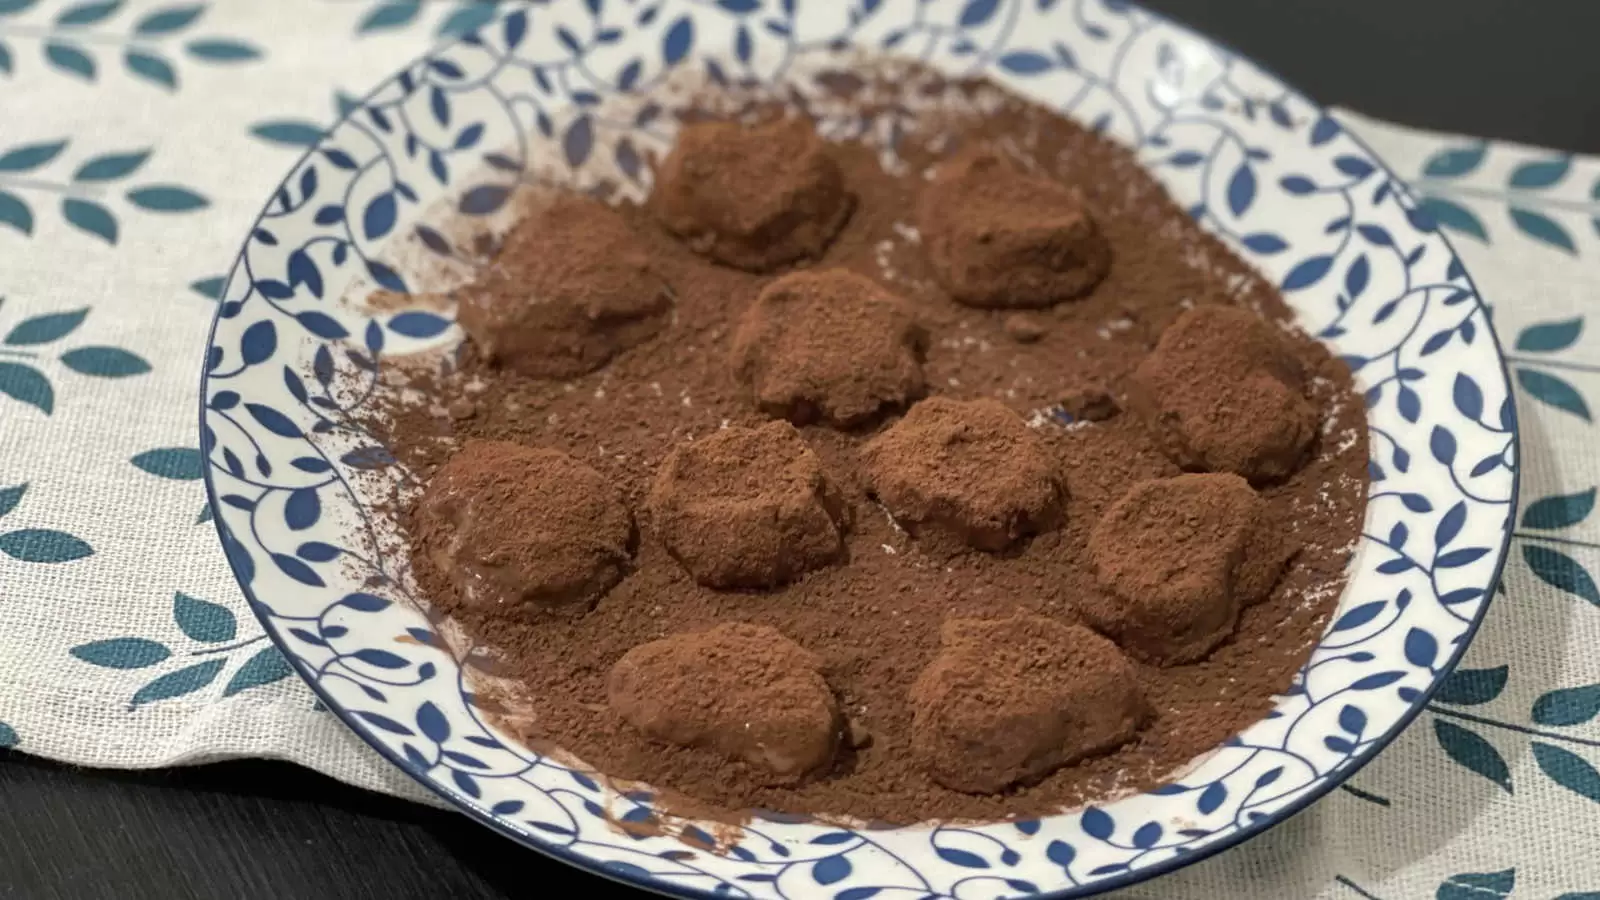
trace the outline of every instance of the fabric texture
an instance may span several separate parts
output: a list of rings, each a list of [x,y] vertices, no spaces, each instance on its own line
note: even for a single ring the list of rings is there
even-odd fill
[[[286,759],[367,788],[428,800],[411,781],[378,758],[317,703],[262,634],[229,573],[205,508],[196,425],[196,385],[216,292],[245,230],[294,159],[346,103],[432,44],[493,17],[496,3],[404,0],[0,1],[0,482],[0,745],[86,767],[151,768],[249,756]],[[1415,724],[1343,789],[1252,843],[1118,895],[1130,898],[1438,898],[1442,900],[1600,900],[1600,591],[1591,573],[1600,562],[1600,520],[1592,515],[1600,466],[1590,400],[1600,393],[1600,338],[1585,333],[1585,310],[1600,279],[1600,159],[1414,131],[1338,113],[1407,183],[1451,236],[1492,310],[1519,398],[1523,502],[1503,585],[1463,665]]]

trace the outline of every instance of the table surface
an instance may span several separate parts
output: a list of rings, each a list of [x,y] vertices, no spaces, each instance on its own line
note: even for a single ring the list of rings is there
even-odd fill
[[[425,808],[341,785],[323,776],[282,763],[254,761],[145,773],[80,771],[0,751],[0,897],[4,900],[183,900],[187,898],[340,898],[511,898],[549,892],[559,866],[451,812]],[[1600,59],[1588,44],[1600,30],[1600,4],[1552,0],[1539,4],[1537,16],[1502,0],[1155,0],[1148,4],[1224,41],[1320,100],[1405,124],[1600,153]],[[627,893],[585,876],[583,893]]]

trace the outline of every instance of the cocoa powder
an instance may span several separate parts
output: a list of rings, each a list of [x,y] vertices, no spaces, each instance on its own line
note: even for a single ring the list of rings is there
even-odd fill
[[[1197,661],[1166,667],[1085,650],[1095,673],[1123,664],[1150,715],[1131,739],[1113,722],[1089,754],[1069,765],[979,777],[963,788],[1006,788],[977,794],[941,785],[915,751],[913,686],[940,654],[946,622],[1036,617],[1076,629],[1087,606],[1119,602],[1098,576],[1088,545],[1099,519],[1139,481],[1174,477],[1206,460],[1176,452],[1163,422],[1129,406],[1136,375],[1169,324],[1197,305],[1240,309],[1275,325],[1291,318],[1275,289],[1185,215],[1127,151],[1050,112],[979,82],[961,86],[964,98],[985,98],[984,114],[936,111],[937,127],[901,135],[894,149],[905,166],[891,173],[879,161],[880,146],[845,140],[823,148],[855,205],[830,244],[775,212],[762,215],[808,237],[781,255],[818,257],[810,267],[853,271],[898,297],[916,320],[922,382],[935,399],[999,403],[1027,427],[1034,453],[1052,465],[1058,510],[1003,533],[1001,552],[927,547],[887,514],[872,486],[867,448],[905,421],[891,414],[847,430],[811,423],[797,429],[843,512],[816,521],[842,522],[843,555],[760,591],[706,588],[672,554],[646,515],[627,575],[580,617],[504,617],[460,601],[458,585],[416,554],[422,593],[457,620],[479,648],[466,662],[518,687],[488,692],[479,700],[530,743],[561,748],[608,777],[654,785],[670,810],[735,816],[752,809],[888,822],[1033,816],[1155,784],[1263,716],[1304,661],[1335,603],[1363,515],[1367,455],[1364,410],[1343,364],[1299,332],[1277,334],[1304,375],[1297,391],[1317,421],[1297,469],[1256,479],[1261,512],[1299,550],[1265,598],[1239,609],[1232,634]],[[738,321],[773,278],[713,262],[767,266],[772,259],[748,241],[685,241],[645,206],[617,206],[651,275],[672,287],[672,321],[657,337],[616,349],[605,367],[564,381],[543,380],[491,359],[475,340],[463,344],[448,373],[394,372],[430,399],[421,405],[391,394],[375,427],[404,465],[425,482],[469,440],[497,440],[562,451],[596,470],[632,511],[644,511],[668,455],[729,428],[760,429],[771,421],[736,378],[729,357]],[[1068,186],[1110,251],[1110,266],[1089,294],[1029,313],[1028,319],[952,302],[914,225],[927,169],[976,144],[1005,147],[1029,173]],[[677,741],[656,725],[640,728],[651,711],[608,698],[608,674],[636,647],[675,636],[704,634],[733,622],[764,626],[816,657],[840,713],[840,739],[832,762],[799,779],[776,779],[763,750],[708,737]],[[656,710],[673,709],[707,689],[692,661],[653,688]],[[1225,379],[1244,365],[1225,347],[1183,360],[1185,377]],[[1027,664],[990,671],[987,689],[1012,698],[1028,691]],[[1033,221],[1024,196],[985,213],[1001,225]],[[990,503],[980,484],[945,485],[955,506]],[[395,511],[413,546],[429,546],[415,507]],[[1112,542],[1101,553],[1122,566],[1141,548]],[[974,437],[992,443],[996,426],[978,426]],[[1025,749],[1008,743],[996,758]],[[448,413],[470,401],[471,415]]]

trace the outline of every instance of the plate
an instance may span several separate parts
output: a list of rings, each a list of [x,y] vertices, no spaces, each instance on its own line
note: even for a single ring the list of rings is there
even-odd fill
[[[1123,0],[574,0],[518,9],[411,64],[360,102],[286,177],[249,233],[218,307],[200,389],[207,486],[228,561],[265,628],[330,709],[389,760],[479,821],[525,844],[596,873],[673,895],[849,900],[928,897],[1085,896],[1164,873],[1263,832],[1339,784],[1411,721],[1472,639],[1505,556],[1516,492],[1516,421],[1505,372],[1484,305],[1450,246],[1387,168],[1334,118],[1249,62]],[[1337,613],[1308,664],[1273,712],[1162,789],[1028,822],[854,830],[789,816],[760,817],[717,853],[709,824],[677,823],[668,835],[618,826],[656,820],[649,792],[614,793],[590,775],[501,739],[475,705],[464,668],[405,585],[404,556],[384,546],[371,503],[404,477],[359,424],[377,359],[458,339],[449,316],[418,309],[379,311],[341,297],[419,286],[419,254],[449,252],[452,237],[419,221],[440,203],[493,218],[519,175],[556,169],[640,191],[642,148],[670,140],[671,117],[651,114],[639,94],[681,71],[725,79],[781,80],[805,54],[849,45],[913,56],[948,72],[982,73],[1130,144],[1179,201],[1282,288],[1301,325],[1351,362],[1369,410],[1372,484],[1364,530]]]

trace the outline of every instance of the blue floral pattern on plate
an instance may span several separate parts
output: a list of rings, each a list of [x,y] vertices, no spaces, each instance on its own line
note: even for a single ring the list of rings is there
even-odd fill
[[[1516,423],[1507,380],[1483,305],[1450,247],[1385,166],[1318,108],[1246,62],[1122,0],[854,0],[848,3],[742,0],[585,1],[514,10],[408,67],[359,103],[311,149],[268,202],[224,287],[204,369],[201,418],[205,476],[227,558],[267,631],[334,712],[395,763],[476,817],[518,840],[600,873],[677,895],[802,898],[1084,896],[1162,873],[1260,832],[1338,784],[1412,719],[1470,641],[1504,558],[1516,490]],[[451,238],[420,223],[422,209],[446,198],[469,216],[498,213],[519,175],[541,167],[604,168],[625,184],[643,181],[640,148],[670,141],[670,120],[639,96],[679,70],[721,79],[781,80],[801,53],[851,44],[915,57],[954,73],[984,73],[1130,144],[1191,212],[1281,286],[1303,325],[1349,361],[1365,394],[1372,445],[1370,505],[1347,588],[1322,643],[1271,714],[1161,789],[1042,819],[982,825],[852,829],[781,815],[762,816],[717,852],[710,825],[664,820],[648,791],[617,792],[584,770],[502,741],[476,704],[463,660],[407,590],[403,557],[381,541],[370,507],[374,484],[399,488],[405,476],[358,422],[380,359],[453,339],[449,317],[421,309],[379,313],[338,299],[361,284],[406,292],[410,273],[385,252],[402,238],[448,256]],[[611,111],[631,101],[636,112],[621,122]]]

